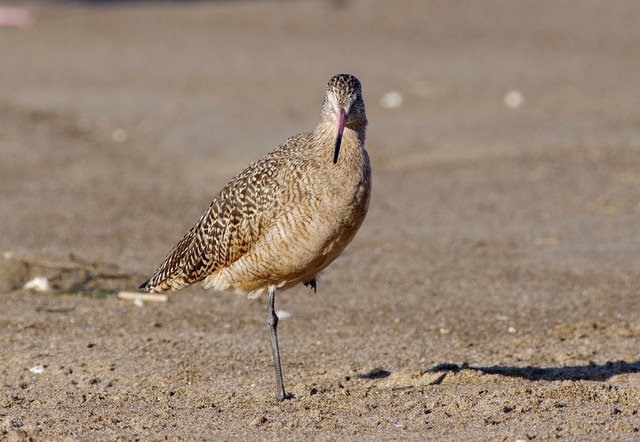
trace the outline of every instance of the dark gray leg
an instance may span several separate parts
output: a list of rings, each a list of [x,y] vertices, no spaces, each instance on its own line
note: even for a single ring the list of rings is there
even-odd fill
[[[284,400],[287,396],[284,389],[282,378],[282,373],[279,350],[277,335],[277,330],[278,318],[275,312],[274,304],[275,302],[275,288],[271,288],[269,291],[269,300],[266,317],[267,323],[269,328],[273,359],[274,361],[276,377],[277,397],[278,400]]]

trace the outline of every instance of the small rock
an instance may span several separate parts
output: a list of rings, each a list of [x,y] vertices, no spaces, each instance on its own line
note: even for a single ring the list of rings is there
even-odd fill
[[[47,291],[51,289],[48,279],[45,277],[37,277],[24,284],[23,288],[27,290],[40,291]]]
[[[518,109],[522,107],[524,103],[524,98],[521,92],[516,90],[511,90],[506,94],[504,98],[504,105],[510,109]]]
[[[260,416],[254,420],[254,425],[256,426],[260,426],[265,424],[269,421],[268,420],[265,416]]]
[[[40,364],[29,368],[29,371],[32,373],[37,374],[41,374],[45,371],[45,367],[42,365]]]
[[[287,311],[281,310],[277,310],[276,313],[277,317],[282,320],[291,318],[293,315],[292,313]]]
[[[383,108],[392,109],[399,108],[403,103],[403,96],[399,92],[391,91],[386,93],[382,96],[380,100],[380,104]]]
[[[140,298],[136,298],[133,302],[133,304],[137,307],[144,307],[144,300],[143,302]]]

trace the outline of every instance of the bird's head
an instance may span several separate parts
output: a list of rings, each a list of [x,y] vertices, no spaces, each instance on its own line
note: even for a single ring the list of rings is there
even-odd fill
[[[352,75],[348,74],[339,74],[330,79],[327,86],[325,102],[322,110],[329,115],[325,116],[336,122],[336,132],[335,139],[333,163],[337,163],[344,130],[347,127],[356,130],[361,127],[366,127],[367,121],[364,104],[361,91],[361,85],[358,79]]]

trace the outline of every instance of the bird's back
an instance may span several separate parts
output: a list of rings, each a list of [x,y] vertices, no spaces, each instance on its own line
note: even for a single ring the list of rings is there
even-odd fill
[[[170,252],[151,278],[140,287],[153,292],[160,292],[171,289],[180,290],[203,279],[208,275],[232,263],[249,250],[260,235],[269,219],[274,216],[274,208],[278,206],[278,185],[275,178],[278,167],[280,150],[287,146],[287,142],[244,169],[229,181],[217,195],[207,210],[198,221]]]
[[[299,156],[296,152],[310,135],[302,132],[290,138],[281,145],[244,169],[229,181],[217,195],[207,210],[198,221],[170,252],[151,278],[140,287],[152,292],[160,292],[171,289],[179,290],[204,279],[220,269],[231,265],[250,250],[269,226],[275,221],[282,210],[286,210],[281,179],[283,166]]]

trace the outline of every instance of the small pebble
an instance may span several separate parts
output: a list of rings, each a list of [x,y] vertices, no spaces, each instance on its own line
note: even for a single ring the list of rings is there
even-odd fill
[[[277,310],[276,313],[279,319],[287,319],[292,317],[293,315],[292,313],[282,310]]]
[[[143,307],[144,305],[144,301],[138,298],[136,298],[133,302],[134,305],[138,307]]]
[[[45,367],[44,366],[39,364],[30,368],[29,367],[29,371],[35,374],[41,374],[45,371]]]
[[[24,289],[28,290],[39,291],[47,291],[51,289],[48,279],[45,277],[37,277],[24,284]]]
[[[524,98],[521,92],[515,90],[511,90],[505,95],[504,100],[505,105],[510,109],[517,109],[521,108],[524,103]]]
[[[380,101],[380,105],[384,108],[390,109],[399,108],[403,103],[403,96],[399,92],[391,91],[386,93],[381,97]]]

